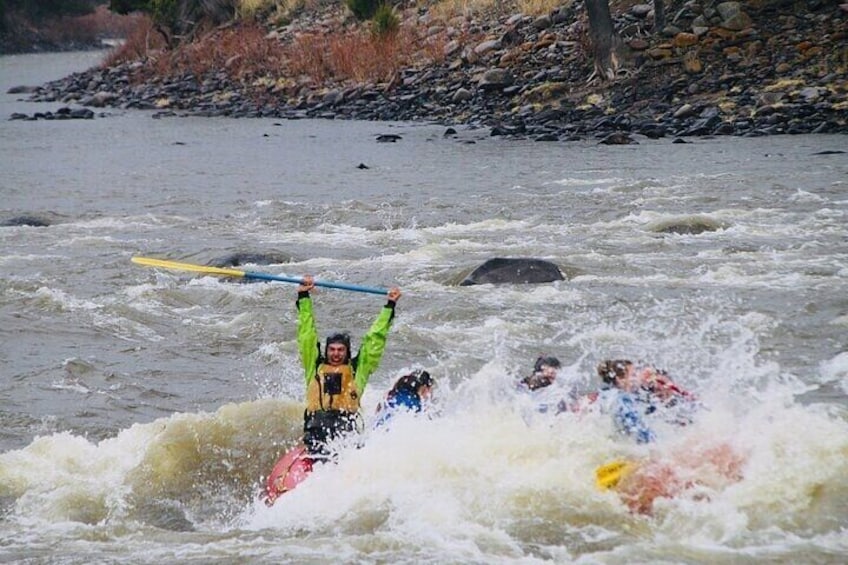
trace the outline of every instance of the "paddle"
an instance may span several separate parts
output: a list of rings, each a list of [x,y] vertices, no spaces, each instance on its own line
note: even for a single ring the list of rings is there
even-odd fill
[[[244,271],[235,269],[214,267],[194,264],[143,257],[131,257],[132,262],[142,265],[175,270],[198,272],[206,274],[239,277],[247,279],[287,282],[301,284],[302,278],[251,271]],[[382,295],[386,295],[389,290],[380,288],[354,285],[345,283],[315,280],[315,286]]]
[[[627,460],[617,460],[601,466],[596,469],[596,486],[600,489],[605,490],[614,488],[627,473],[634,469],[635,463]]]

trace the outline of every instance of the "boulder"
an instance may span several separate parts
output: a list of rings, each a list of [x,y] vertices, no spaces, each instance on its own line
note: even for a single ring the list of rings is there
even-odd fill
[[[237,267],[249,264],[258,265],[280,264],[289,262],[292,258],[279,253],[235,252],[216,259],[211,262],[210,266],[222,268]]]
[[[0,220],[0,226],[5,227],[21,226],[42,227],[46,227],[50,225],[50,220],[41,217],[30,215],[21,215],[5,219],[6,220]]]
[[[647,226],[647,230],[657,233],[665,234],[688,235],[698,235],[704,233],[714,232],[728,227],[725,223],[705,216],[689,216],[685,217],[671,218],[657,221]]]
[[[483,284],[534,284],[565,280],[563,273],[557,265],[545,260],[530,258],[494,258],[488,260],[468,274],[459,284],[465,286]]]

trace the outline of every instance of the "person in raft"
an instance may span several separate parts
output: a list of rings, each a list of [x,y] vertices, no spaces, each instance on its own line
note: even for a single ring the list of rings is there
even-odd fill
[[[598,367],[598,374],[604,382],[610,384],[616,383],[623,384],[635,392],[643,402],[649,405],[648,414],[656,412],[667,422],[682,425],[692,424],[692,413],[699,407],[699,403],[694,394],[684,389],[673,381],[667,371],[648,365],[638,365],[629,360],[608,360],[601,363]]]
[[[559,359],[553,356],[539,356],[535,362],[533,372],[516,383],[516,388],[521,392],[528,393],[534,403],[533,410],[540,413],[549,413],[558,414],[568,409],[569,402],[574,402],[573,392],[565,391],[562,386],[557,386],[557,377],[562,365]]]
[[[434,381],[428,372],[424,370],[416,370],[409,374],[400,377],[386,395],[385,400],[378,405],[376,411],[377,418],[374,424],[375,429],[385,426],[399,412],[419,413],[425,410],[430,397]]]
[[[655,440],[655,434],[647,425],[644,417],[656,413],[669,422],[681,425],[691,424],[691,414],[695,406],[695,396],[673,383],[667,372],[648,366],[638,366],[629,360],[605,360],[598,365],[597,372],[603,383],[603,387],[595,397],[601,401],[601,405],[612,414],[618,431],[633,438],[639,443],[647,443]]]
[[[350,337],[344,333],[337,333],[327,337],[322,355],[313,313],[313,306],[310,292],[314,287],[314,278],[310,275],[305,275],[297,290],[297,340],[302,363],[305,371],[306,397],[306,408],[304,414],[304,444],[308,455],[317,462],[329,460],[334,456],[329,445],[333,441],[359,432],[357,424],[359,420],[360,401],[370,376],[376,369],[382,357],[386,344],[387,336],[394,318],[396,304],[401,295],[400,288],[394,287],[387,292],[387,302],[366,334],[356,355],[352,357]]]

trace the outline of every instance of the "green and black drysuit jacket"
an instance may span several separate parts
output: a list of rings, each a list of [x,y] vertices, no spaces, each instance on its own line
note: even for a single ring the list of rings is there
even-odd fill
[[[354,380],[357,396],[361,398],[370,377],[378,367],[386,346],[387,336],[394,318],[395,306],[394,301],[388,301],[382,309],[368,331],[363,337],[361,345],[356,355],[351,358],[349,365]],[[325,361],[322,355],[313,312],[313,304],[308,292],[299,292],[296,304],[298,312],[297,341],[303,367],[305,383],[307,391],[314,380],[318,378],[318,370]],[[310,453],[317,455],[324,451],[323,445],[328,440],[343,434],[356,431],[354,414],[332,410],[306,410],[304,417],[304,440]]]

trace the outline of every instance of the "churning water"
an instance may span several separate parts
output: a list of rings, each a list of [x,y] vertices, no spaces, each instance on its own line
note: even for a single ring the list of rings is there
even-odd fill
[[[848,550],[848,420],[848,159],[844,137],[821,136],[643,141],[640,145],[606,147],[590,141],[548,144],[488,137],[484,129],[459,128],[457,137],[443,137],[444,127],[418,124],[177,118],[156,120],[146,113],[108,109],[92,121],[0,121],[0,220],[32,214],[50,221],[48,227],[0,227],[0,560],[30,563],[234,563],[409,562],[424,563],[841,562]],[[366,422],[386,388],[406,369],[423,366],[438,380],[432,418],[401,418],[387,433],[368,433],[362,448],[344,450],[338,466],[324,467],[269,509],[255,499],[262,477],[300,434],[304,390],[295,341],[295,286],[282,283],[247,283],[136,266],[129,261],[136,254],[205,264],[235,253],[261,253],[275,260],[249,269],[384,287],[398,284],[404,292],[384,360],[364,395]],[[658,430],[659,441],[646,449],[615,435],[607,418],[599,414],[527,417],[527,408],[511,387],[543,352],[564,360],[563,384],[587,391],[598,387],[593,368],[603,358],[628,357],[658,364],[699,395],[706,406],[691,427]],[[652,516],[631,514],[616,494],[595,489],[594,468],[616,457],[666,456],[711,444],[726,444],[743,455],[742,480],[655,503]],[[568,279],[548,284],[456,286],[463,274],[492,257],[537,257],[559,264]],[[314,295],[319,331],[349,330],[356,343],[383,303],[378,296],[324,289]],[[92,53],[0,57],[0,87],[40,83],[94,62]],[[0,113],[54,111],[62,105],[36,105],[2,93]],[[376,143],[383,132],[402,136],[396,143]]]

